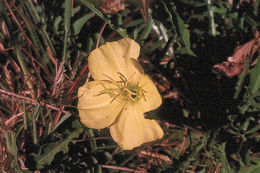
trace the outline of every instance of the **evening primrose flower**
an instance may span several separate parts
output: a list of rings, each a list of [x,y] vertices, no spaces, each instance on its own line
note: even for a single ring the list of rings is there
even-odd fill
[[[155,120],[145,119],[144,113],[156,109],[161,105],[162,101],[161,97],[153,81],[145,74],[143,69],[137,61],[139,55],[140,49],[139,45],[133,40],[127,37],[120,40],[112,42],[109,42],[92,51],[88,57],[89,69],[94,81],[88,82],[78,89],[78,109],[81,122],[87,127],[97,129],[110,128],[110,132],[113,139],[123,150],[130,150],[146,142],[154,141],[163,137],[163,132],[160,126]]]

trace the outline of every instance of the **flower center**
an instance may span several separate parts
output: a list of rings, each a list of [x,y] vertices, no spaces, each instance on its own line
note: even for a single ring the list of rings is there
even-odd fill
[[[102,80],[101,83],[104,89],[99,95],[102,94],[109,94],[112,98],[111,103],[118,98],[118,99],[126,101],[129,101],[134,103],[139,101],[144,95],[145,91],[139,86],[138,87],[139,81],[136,83],[131,83],[123,74],[119,73],[118,72],[120,80],[117,81],[106,75],[105,76],[109,79],[107,80]]]

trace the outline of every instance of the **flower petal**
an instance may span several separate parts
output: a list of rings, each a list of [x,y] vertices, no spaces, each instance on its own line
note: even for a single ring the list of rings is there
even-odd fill
[[[137,59],[139,55],[140,50],[140,46],[133,40],[127,37],[120,40],[112,42],[108,42],[96,49],[91,52],[88,58],[88,60],[90,72],[94,80],[102,80],[107,79],[105,75],[109,76],[115,80],[119,80],[118,73],[124,74],[123,75],[128,78],[133,73],[133,69],[138,71],[140,69],[134,69],[137,67],[132,63],[132,59]]]
[[[128,37],[126,37],[117,41],[111,42],[110,41],[111,46],[116,52],[118,56],[122,57],[126,57],[136,59],[138,59],[140,50],[140,46],[133,40]]]
[[[91,81],[79,88],[78,93],[78,109],[80,118],[82,123],[86,126],[90,128],[101,129],[110,126],[123,108],[124,107],[124,103],[122,101],[118,103],[117,99],[116,99],[112,101],[113,97],[112,99],[108,94],[103,92],[105,90],[103,86],[99,82],[95,81]]]
[[[117,142],[120,147],[125,150],[130,150],[146,142],[150,142],[159,139],[163,137],[163,132],[161,128],[158,123],[154,120],[145,119],[143,113],[143,111],[138,108],[138,106],[132,104],[128,104],[124,109],[121,114],[110,128],[110,131],[111,135],[115,142]]]
[[[139,87],[141,87],[144,91],[144,97],[141,98],[138,102],[138,104],[142,107],[143,111],[143,112],[147,112],[155,109],[159,107],[162,103],[162,99],[160,94],[156,86],[152,80],[148,75],[140,75],[139,82]]]

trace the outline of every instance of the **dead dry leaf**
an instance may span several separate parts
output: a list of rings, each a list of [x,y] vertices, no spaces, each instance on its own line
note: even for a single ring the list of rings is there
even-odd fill
[[[125,8],[125,4],[124,6],[123,0],[102,0],[101,11],[102,9],[103,13],[108,14],[113,14],[117,13],[121,10],[124,10]]]
[[[256,38],[252,40],[243,45],[239,46],[236,47],[235,52],[233,55],[233,56],[228,57],[228,60],[221,63],[217,64],[213,66],[213,73],[215,73],[219,79],[220,78],[224,75],[230,78],[232,78],[241,74],[244,68],[246,63],[246,59],[249,58],[250,65],[252,66],[256,64],[257,60],[253,60],[253,55],[257,52],[255,51],[259,51],[260,43],[260,38]]]

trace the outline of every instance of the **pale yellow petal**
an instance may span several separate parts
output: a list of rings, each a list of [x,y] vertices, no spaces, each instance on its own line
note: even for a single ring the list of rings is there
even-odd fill
[[[133,40],[127,37],[124,38],[117,41],[111,42],[110,41],[111,46],[116,52],[120,57],[126,57],[136,59],[138,59],[140,51],[140,47],[138,43],[137,43]]]
[[[146,142],[150,142],[159,139],[163,137],[163,132],[159,124],[154,120],[145,119],[143,113],[139,108],[134,105],[130,104],[128,104],[124,109],[120,116],[119,116],[110,128],[110,131],[111,135],[115,142],[117,142],[120,147],[125,150],[130,150]]]
[[[138,101],[138,104],[142,107],[143,111],[143,112],[147,112],[155,109],[159,107],[162,103],[162,99],[160,94],[156,86],[152,80],[148,75],[140,75],[139,82],[138,86],[142,88],[144,92],[144,96]]]
[[[133,40],[127,37],[120,40],[111,42],[108,42],[96,49],[91,52],[88,58],[88,60],[90,72],[92,76],[95,80],[103,80],[108,78],[104,75],[106,75],[114,79],[115,80],[119,80],[119,76],[118,72],[122,74],[127,78],[134,74],[140,72],[137,72],[141,69],[136,69],[136,65],[132,63],[132,59],[136,60],[137,59],[139,55],[140,49],[139,45]]]
[[[108,94],[104,93],[104,88],[100,83],[100,82],[95,81],[91,81],[79,88],[78,93],[78,109],[81,122],[87,127],[91,128],[100,129],[110,126],[123,108],[124,104],[123,102],[119,102],[116,98],[113,102],[110,101],[114,98],[111,98]]]

